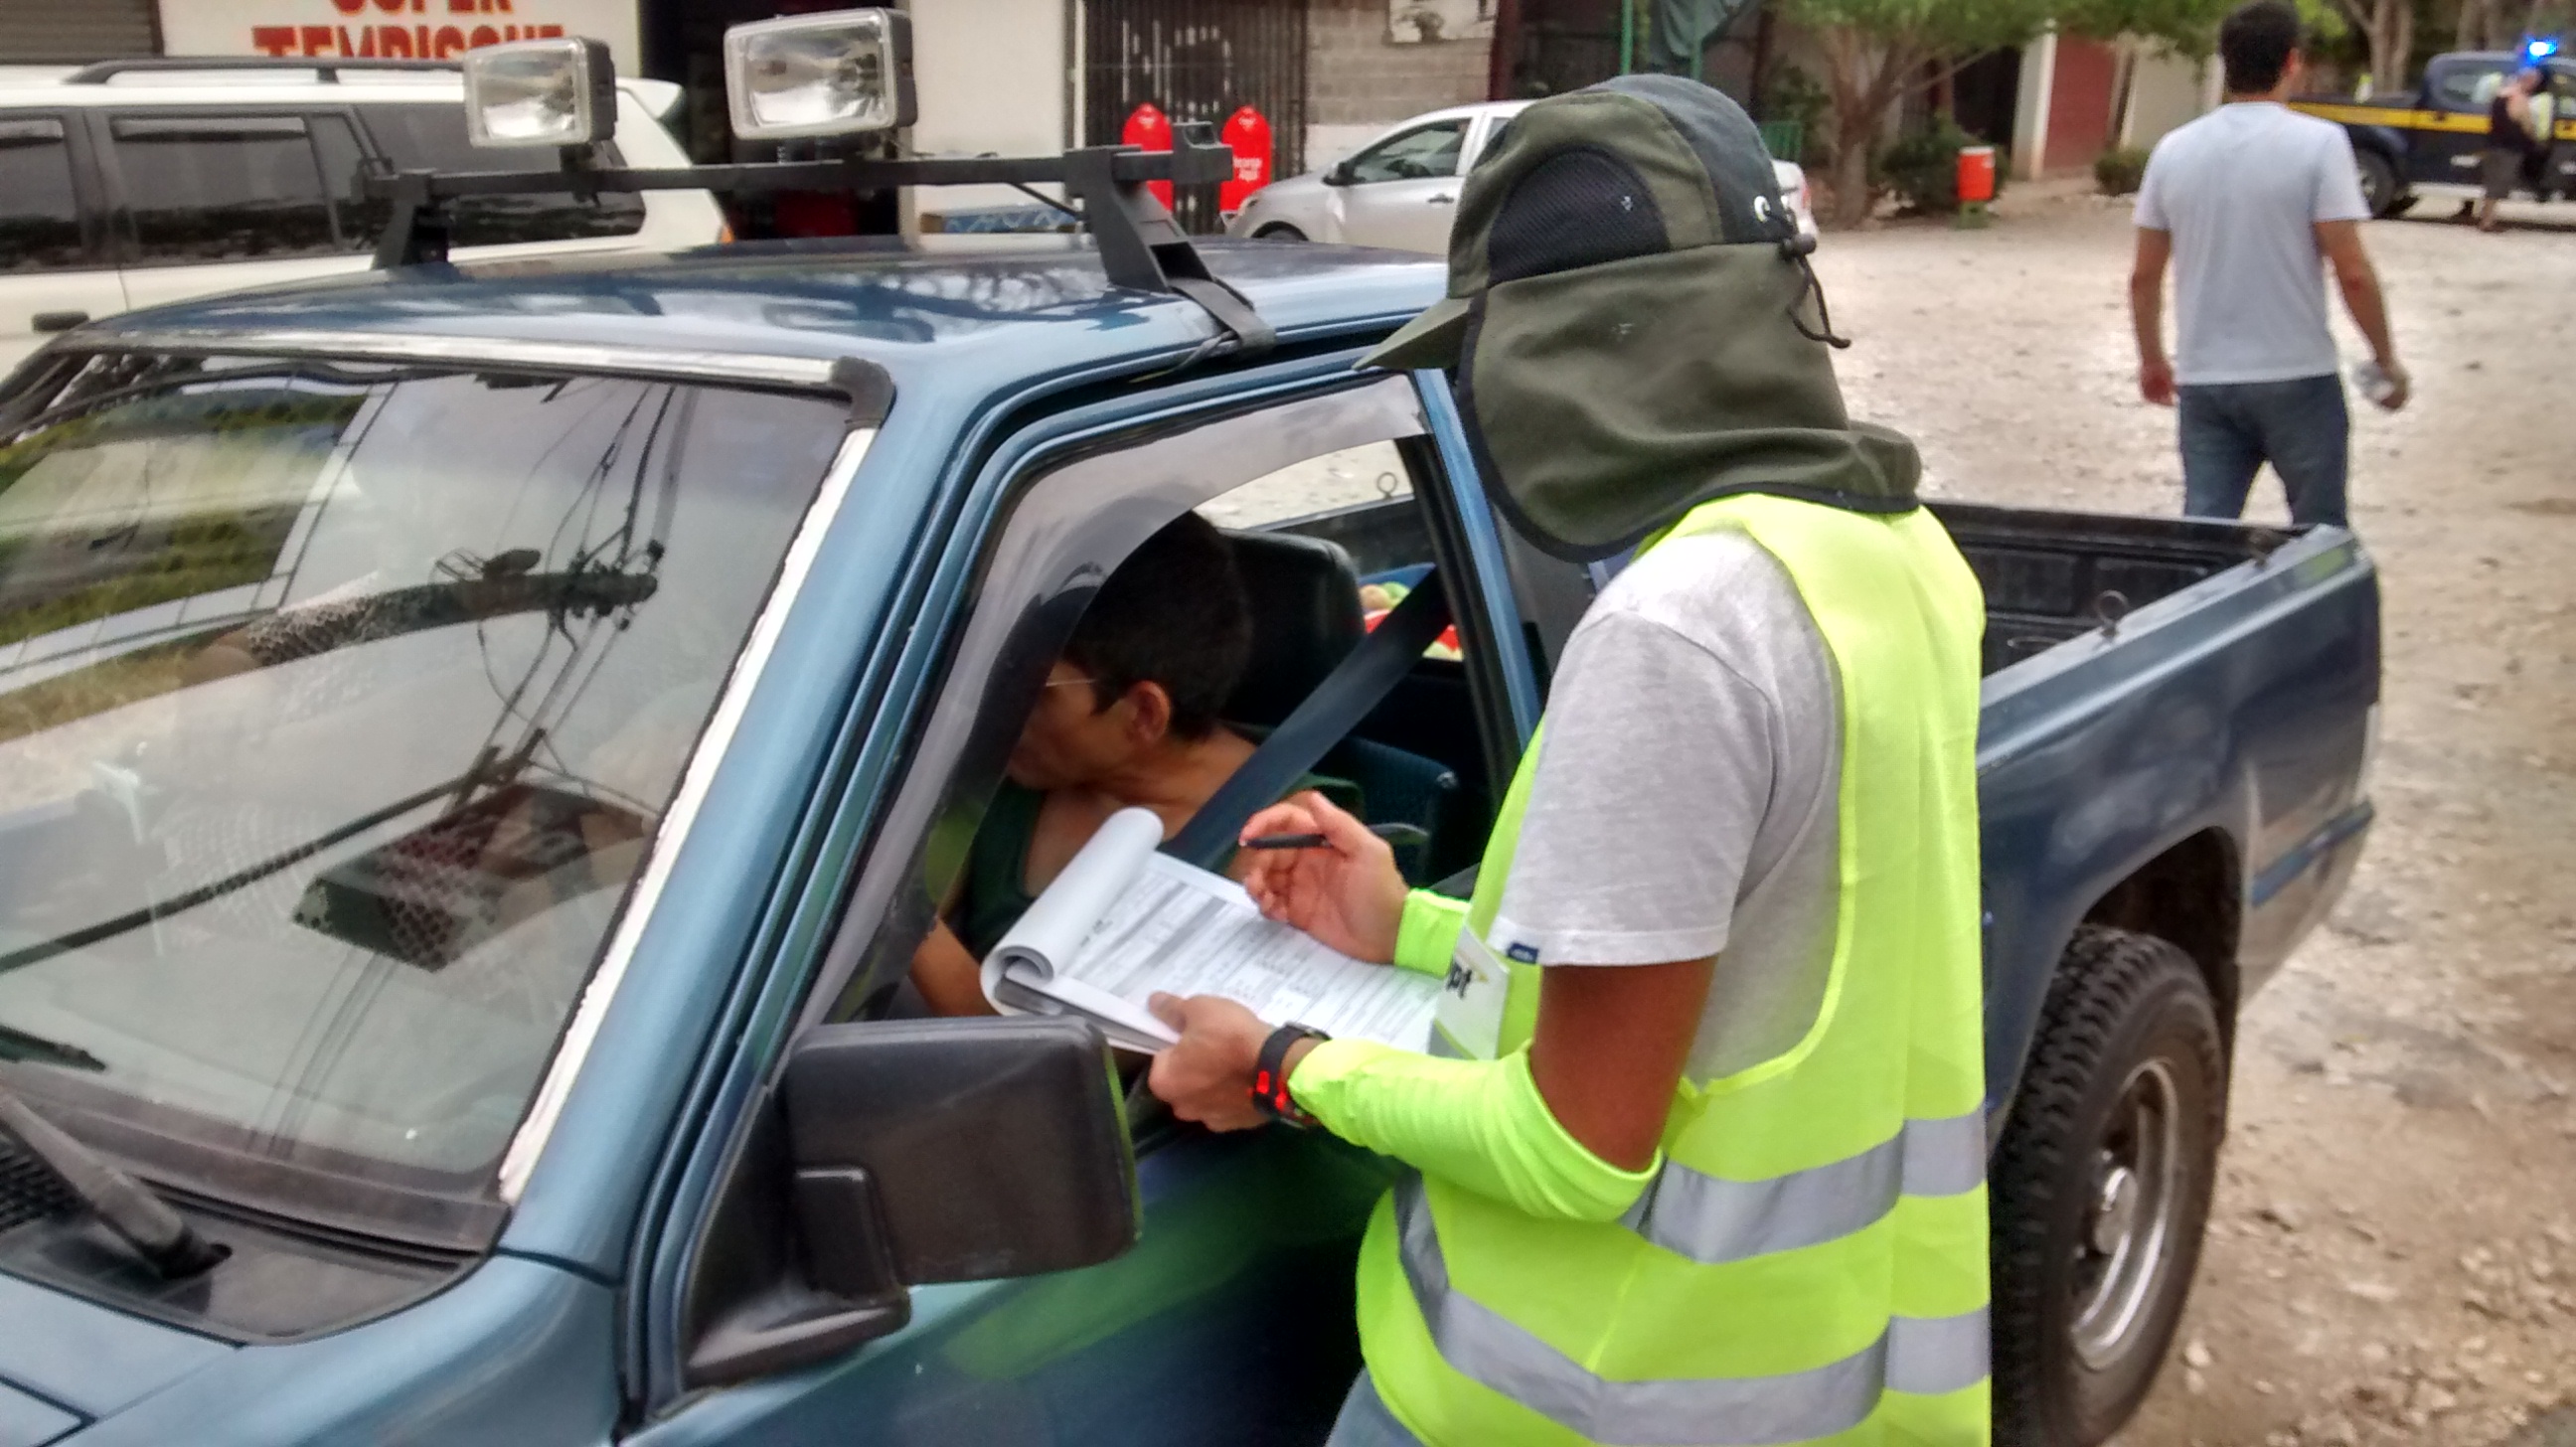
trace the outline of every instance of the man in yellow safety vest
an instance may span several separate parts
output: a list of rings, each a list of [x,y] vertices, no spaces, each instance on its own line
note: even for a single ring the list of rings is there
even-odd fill
[[[1228,1130],[1286,1115],[1384,1153],[1409,1168],[1373,1217],[1358,1269],[1364,1371],[1335,1426],[1335,1443],[1984,1443],[1989,1435],[1985,1158],[1974,770],[1982,599],[1973,575],[1914,493],[1919,463],[1904,438],[1848,420],[1830,365],[1831,323],[1754,127],[1732,102],[1694,81],[1634,76],[1538,103],[1517,117],[1465,183],[1445,298],[1370,356],[1382,366],[1450,368],[1486,489],[1520,533],[1552,554],[1585,562],[1643,550],[1596,598],[1565,647],[1545,725],[1510,784],[1469,902],[1404,889],[1387,848],[1353,818],[1310,794],[1254,816],[1245,833],[1320,832],[1324,848],[1264,855],[1246,884],[1264,910],[1353,955],[1441,974],[1445,986],[1430,1054],[1270,1027],[1223,999],[1158,1000],[1183,1037],[1155,1061],[1151,1085],[1183,1117]]]

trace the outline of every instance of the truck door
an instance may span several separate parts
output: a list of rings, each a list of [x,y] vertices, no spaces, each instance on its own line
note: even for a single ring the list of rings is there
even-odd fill
[[[2425,114],[2410,135],[2409,178],[2419,183],[2479,186],[2479,158],[2487,143],[2487,112],[2499,86],[2510,72],[2510,61],[2504,57],[2463,54],[2438,57],[2428,64],[2424,92]]]
[[[961,870],[1025,717],[1092,590],[1145,536],[1192,508],[1230,535],[1254,616],[1252,660],[1224,716],[1248,732],[1277,721],[1353,646],[1389,587],[1446,587],[1460,628],[1456,646],[1436,646],[1317,771],[1357,783],[1367,815],[1421,828],[1408,871],[1429,882],[1473,861],[1522,741],[1536,691],[1516,627],[1500,626],[1486,600],[1509,597],[1490,543],[1468,546],[1420,397],[1401,377],[1350,385],[1345,356],[1282,366],[1308,385],[1259,411],[1217,411],[1238,389],[1191,406],[1047,423],[1002,447],[940,557],[941,572],[977,584],[926,604],[908,656],[928,675],[864,747],[900,751],[880,794],[847,801],[877,822],[854,882],[836,873],[810,882],[817,899],[847,899],[836,935],[820,953],[805,1019],[866,1021],[920,1012],[903,987],[911,959]],[[698,1396],[683,1362],[723,1308],[728,1196],[764,1183],[723,1178],[759,1121],[752,1109],[698,1141],[674,1178],[702,1169],[717,1187],[674,1208],[639,1302],[648,1414],[665,1413],[638,1443],[899,1441],[908,1444],[1311,1443],[1322,1439],[1358,1366],[1352,1296],[1357,1238],[1391,1176],[1387,1163],[1327,1136],[1278,1127],[1221,1136],[1177,1124],[1139,1087],[1128,1101],[1145,1217],[1136,1244],[1115,1261],[1050,1277],[915,1288],[908,1326],[797,1373]],[[767,1067],[748,1056],[733,1066],[749,1086]]]
[[[2554,64],[2549,67],[2549,151],[2544,170],[2544,200],[2576,197],[2576,66]]]
[[[126,309],[124,293],[102,231],[103,211],[76,116],[33,110],[0,110],[0,375],[58,331]]]

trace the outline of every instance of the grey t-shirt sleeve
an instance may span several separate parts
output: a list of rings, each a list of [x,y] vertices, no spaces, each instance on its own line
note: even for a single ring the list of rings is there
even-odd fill
[[[1495,933],[1548,964],[1633,965],[1702,959],[1726,946],[1734,908],[1773,788],[1773,705],[1754,684],[1669,625],[1633,613],[1615,612],[1588,621],[1573,639],[1555,684],[1530,797]]]
[[[2312,219],[2317,222],[2368,220],[2370,212],[2359,181],[2358,170],[2348,135],[2336,130],[2320,142],[2316,199]]]
[[[2172,227],[2164,205],[2161,161],[2165,159],[2166,153],[2161,144],[2151,155],[2143,172],[2134,209],[2134,223],[2137,227],[2170,232]]]

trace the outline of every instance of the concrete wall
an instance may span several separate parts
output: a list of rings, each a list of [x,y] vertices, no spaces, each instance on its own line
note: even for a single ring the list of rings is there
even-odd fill
[[[926,0],[911,7],[919,117],[909,136],[912,148],[921,154],[1045,156],[1067,149],[1068,82],[1072,52],[1064,0]],[[1027,205],[1027,197],[1007,187],[941,188],[934,209]]]
[[[2041,175],[2046,162],[2047,120],[2052,108],[2059,36],[2052,28],[2023,48],[2010,159],[2014,178],[2029,181]]]
[[[2127,113],[2122,119],[2121,143],[2128,146],[2149,150],[2163,136],[2203,112],[2204,79],[2201,64],[2154,47],[2140,53],[2131,76]]]
[[[1322,168],[1343,157],[1395,123],[1429,110],[1486,99],[1490,42],[1484,39],[1396,44],[1389,40],[1389,0],[1309,0],[1308,111],[1305,160],[1310,170]]]

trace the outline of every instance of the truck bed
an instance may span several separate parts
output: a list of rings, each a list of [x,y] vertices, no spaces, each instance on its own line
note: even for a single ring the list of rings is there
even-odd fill
[[[1933,506],[1984,587],[1988,619],[1982,670],[1990,675],[2243,563],[2267,556],[2294,535],[2273,529],[2183,518],[2105,515],[1936,502]]]

